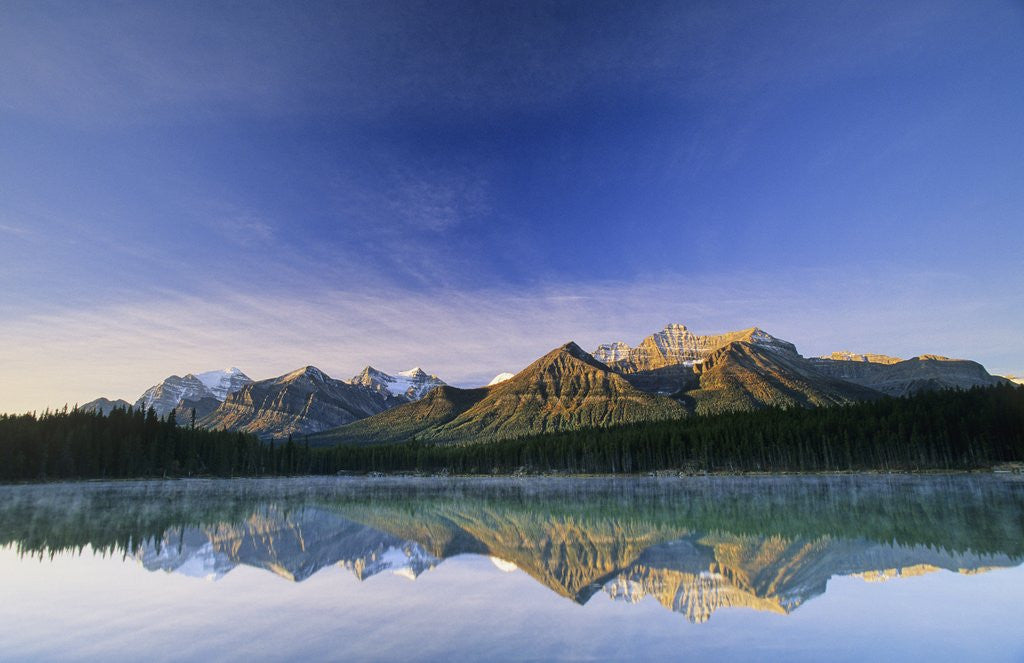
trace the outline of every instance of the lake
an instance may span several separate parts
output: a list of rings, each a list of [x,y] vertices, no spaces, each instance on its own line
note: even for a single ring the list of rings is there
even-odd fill
[[[1024,479],[1015,475],[819,477],[709,477],[650,479],[467,479],[323,478],[158,481],[0,486],[0,659],[16,661],[83,660],[147,661],[182,660],[508,661],[743,660],[843,660],[1024,661]]]

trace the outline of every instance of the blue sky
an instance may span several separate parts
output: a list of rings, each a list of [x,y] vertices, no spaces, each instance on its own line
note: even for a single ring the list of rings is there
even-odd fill
[[[796,343],[806,355],[846,349],[910,356],[927,352],[978,359],[996,373],[1024,373],[1024,130],[1024,6],[1017,2],[693,3],[201,3],[11,2],[0,7],[0,396],[0,410],[18,410],[107,396],[132,397],[166,375],[234,364],[259,379],[310,363],[343,378],[369,363],[389,371],[419,364],[455,384],[471,384],[521,366],[561,342],[634,341],[672,321],[706,333],[757,325]]]

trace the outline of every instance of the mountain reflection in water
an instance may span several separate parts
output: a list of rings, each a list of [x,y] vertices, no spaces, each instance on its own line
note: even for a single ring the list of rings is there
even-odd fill
[[[631,603],[649,596],[693,622],[707,621],[718,608],[745,607],[785,614],[824,592],[832,576],[857,576],[872,582],[944,569],[966,574],[1019,565],[1024,558],[1024,481],[985,476],[897,477],[707,478],[659,480],[533,479],[322,479],[141,482],[0,487],[0,543],[28,557],[85,549],[134,557],[147,569],[218,579],[240,564],[265,569],[297,583],[327,566],[340,565],[362,580],[388,570],[414,579],[457,554],[487,555],[504,571],[521,570],[558,594],[583,605],[598,593]]]

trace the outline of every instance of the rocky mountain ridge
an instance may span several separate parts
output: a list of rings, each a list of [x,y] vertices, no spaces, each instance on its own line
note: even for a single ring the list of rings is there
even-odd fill
[[[254,433],[264,437],[286,437],[290,435],[314,433],[358,420],[379,413],[401,402],[397,398],[366,387],[331,378],[315,366],[306,366],[282,376],[246,384],[242,389],[229,395],[217,409],[199,421],[199,425],[208,428],[236,430]]]
[[[363,443],[404,441],[412,438],[449,443],[499,439],[560,430],[769,407],[807,407],[826,406],[882,397],[908,395],[924,390],[993,385],[1007,380],[990,374],[977,362],[927,355],[905,360],[887,355],[844,351],[805,359],[793,344],[756,327],[720,334],[698,335],[681,324],[670,324],[633,346],[621,341],[599,344],[592,354],[569,342],[517,373],[500,373],[485,387],[470,390],[453,387],[418,367],[392,375],[369,365],[347,381],[334,379],[312,366],[256,383],[236,368],[170,377],[147,390],[133,405],[165,416],[175,409],[179,423],[190,424],[193,411],[198,425],[257,433],[263,437],[318,434],[317,443],[340,442]],[[83,406],[108,412],[113,401],[98,399]]]

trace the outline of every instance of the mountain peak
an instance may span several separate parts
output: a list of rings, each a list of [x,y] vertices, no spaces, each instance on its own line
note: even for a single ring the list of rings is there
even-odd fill
[[[395,376],[367,365],[359,374],[347,381],[351,384],[364,386],[386,396],[390,396],[412,401],[423,398],[432,388],[446,384],[436,376],[426,373],[419,365],[409,370],[398,372]]]
[[[589,353],[587,353],[577,344],[573,341],[569,341],[561,346],[560,349],[565,351],[581,359],[583,355],[590,356]]]
[[[367,365],[359,372],[353,380],[359,377],[364,376],[371,376],[383,374],[383,371],[377,369],[370,365]]]
[[[226,399],[229,394],[237,391],[253,381],[239,369],[233,366],[225,369],[201,372],[192,375],[198,380],[209,390],[213,397],[222,402]]]
[[[562,357],[571,357],[576,360],[580,361],[596,368],[607,370],[607,366],[593,355],[582,349],[579,345],[572,341],[570,341],[550,352],[535,363],[552,363]]]
[[[281,377],[281,381],[290,381],[305,377],[317,381],[325,381],[329,379],[325,373],[316,367],[311,365],[308,365],[295,370]]]

